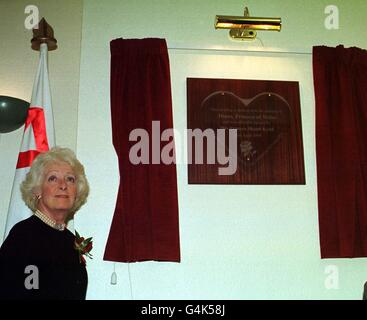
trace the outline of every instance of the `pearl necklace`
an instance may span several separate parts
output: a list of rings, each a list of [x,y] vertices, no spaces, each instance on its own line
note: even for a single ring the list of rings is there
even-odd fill
[[[59,231],[61,231],[65,230],[66,226],[66,224],[62,223],[58,223],[49,217],[45,215],[45,214],[38,210],[37,209],[34,213],[35,217],[36,216],[42,221],[51,227]]]

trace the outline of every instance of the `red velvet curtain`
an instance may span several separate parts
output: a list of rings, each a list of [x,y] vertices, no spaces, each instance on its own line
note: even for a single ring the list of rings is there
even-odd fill
[[[120,177],[120,182],[115,210],[103,260],[123,262],[131,262],[151,260],[180,262],[178,206],[176,168],[175,164],[152,164],[152,121],[160,121],[160,133],[166,129],[173,127],[169,61],[166,43],[164,39],[155,39],[116,39],[110,42],[111,58],[111,110],[113,143],[118,157]],[[149,134],[150,140],[150,164],[132,164],[129,159],[130,148],[135,145],[138,141],[129,141],[129,133],[138,128],[146,130]],[[168,142],[161,143],[161,150]]]
[[[313,48],[313,65],[316,108],[316,143],[319,219],[321,258],[330,258],[363,257],[367,256],[367,93],[367,51],[357,48],[345,48],[341,46],[334,48],[319,46]]]

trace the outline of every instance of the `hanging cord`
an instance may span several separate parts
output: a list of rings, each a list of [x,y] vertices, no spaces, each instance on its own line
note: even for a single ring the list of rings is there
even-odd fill
[[[116,285],[117,283],[117,275],[115,271],[115,262],[113,265],[113,272],[111,276],[111,282],[110,280],[111,285]]]
[[[134,300],[133,293],[132,283],[131,279],[130,264],[131,263],[126,264],[128,265],[128,274],[129,280],[130,290],[131,300]]]
[[[130,294],[131,300],[134,300],[132,284],[131,278],[130,263],[127,263],[128,272],[128,276],[130,289]],[[110,284],[112,285],[116,285],[117,283],[117,275],[115,269],[116,262],[115,264],[114,262],[113,267],[113,272],[111,276]]]
[[[262,47],[264,47],[264,44],[261,38],[257,36],[256,39],[257,40],[260,42]]]

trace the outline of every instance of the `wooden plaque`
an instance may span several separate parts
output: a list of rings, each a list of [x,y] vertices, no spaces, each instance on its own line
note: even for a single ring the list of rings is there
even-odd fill
[[[199,142],[194,135],[188,135],[188,184],[305,184],[304,164],[301,121],[299,87],[298,82],[288,81],[240,80],[217,79],[187,78],[188,132],[204,132],[217,134],[215,143],[209,139],[213,135],[203,135],[203,161],[197,161],[196,155],[201,151],[196,148]],[[225,163],[219,155],[232,156],[232,165],[236,161],[236,171],[230,174],[220,174],[220,170],[230,165]],[[236,129],[236,144],[230,142],[230,129]],[[219,132],[225,132],[225,138],[219,139]],[[213,163],[213,154],[216,155]]]

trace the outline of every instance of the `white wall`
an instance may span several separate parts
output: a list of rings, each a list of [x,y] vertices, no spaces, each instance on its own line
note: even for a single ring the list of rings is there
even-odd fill
[[[95,299],[360,299],[365,278],[365,259],[320,259],[318,235],[314,123],[314,105],[311,54],[255,53],[248,50],[311,52],[312,45],[323,44],[367,47],[366,37],[362,37],[361,30],[365,30],[363,16],[367,11],[365,1],[354,0],[351,7],[346,0],[332,1],[340,10],[340,29],[331,31],[324,29],[324,10],[329,1],[275,1],[255,0],[246,2],[253,16],[282,16],[284,29],[279,33],[259,33],[264,46],[258,41],[250,44],[230,42],[225,30],[214,30],[213,23],[215,14],[242,15],[243,1],[236,0],[226,1],[163,0],[143,1],[104,1],[90,0],[84,2],[78,127],[78,156],[85,165],[92,189],[89,201],[76,217],[75,225],[80,233],[95,237],[94,259],[88,263],[90,281],[87,298]],[[109,95],[110,41],[116,37],[133,38],[155,37],[166,38],[170,48],[182,47],[235,49],[242,51],[185,50],[169,49],[175,129],[182,130],[186,128],[186,77],[203,77],[245,79],[295,80],[300,82],[303,137],[307,183],[303,186],[243,186],[187,185],[187,167],[178,165],[178,182],[182,263],[145,262],[129,264],[117,263],[118,284],[112,287],[109,283],[114,264],[102,260],[114,208],[118,185],[117,159],[112,146]],[[328,289],[326,285],[330,279],[329,266],[339,280],[338,289]]]

